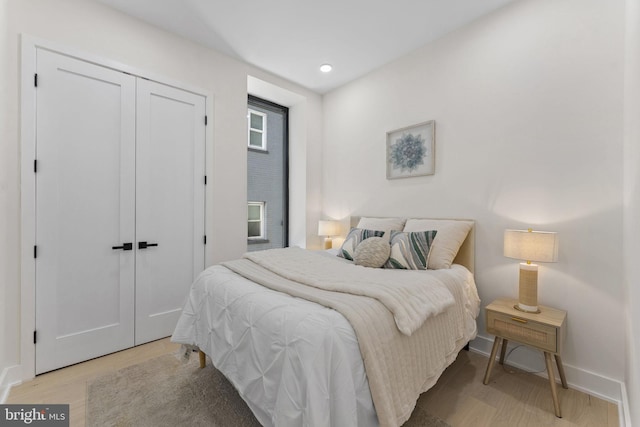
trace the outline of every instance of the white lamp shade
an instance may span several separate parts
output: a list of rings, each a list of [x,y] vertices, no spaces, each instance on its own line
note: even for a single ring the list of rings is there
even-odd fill
[[[521,260],[541,262],[556,262],[558,258],[558,236],[556,232],[549,232],[525,230],[505,230],[504,237],[504,256],[507,257]]]
[[[340,234],[340,229],[339,225],[340,225],[338,221],[328,220],[320,220],[318,226],[318,236],[334,236]]]

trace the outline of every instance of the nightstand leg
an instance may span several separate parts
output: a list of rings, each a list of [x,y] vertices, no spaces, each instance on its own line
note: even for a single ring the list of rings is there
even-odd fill
[[[561,357],[559,354],[554,354],[558,370],[561,380],[563,388],[568,389],[568,387],[564,370]]]
[[[503,338],[502,341],[502,345],[500,357],[500,364],[504,364],[505,355],[506,353],[508,340]]]
[[[205,368],[206,364],[206,355],[203,351],[199,350],[199,356],[200,368]]]
[[[554,404],[555,414],[558,418],[562,418],[558,397],[553,366],[551,358],[551,354],[547,352],[544,352],[546,365],[550,384],[553,401]]]
[[[492,368],[494,363],[498,348],[500,344],[501,340],[501,338],[496,336],[494,342],[489,360],[487,366],[483,384],[488,384]]]

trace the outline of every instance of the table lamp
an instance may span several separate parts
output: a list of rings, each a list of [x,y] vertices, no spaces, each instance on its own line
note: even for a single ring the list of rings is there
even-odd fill
[[[340,225],[338,221],[328,220],[320,220],[318,226],[318,236],[325,236],[324,243],[324,249],[332,249],[332,236],[338,235],[340,230]]]
[[[558,237],[556,232],[533,231],[531,228],[527,230],[505,230],[504,235],[504,256],[516,259],[525,260],[526,262],[520,263],[519,280],[519,298],[518,303],[513,307],[521,311],[531,313],[540,313],[537,301],[537,288],[538,268],[538,264],[532,264],[532,261],[541,262],[556,262],[558,257]]]

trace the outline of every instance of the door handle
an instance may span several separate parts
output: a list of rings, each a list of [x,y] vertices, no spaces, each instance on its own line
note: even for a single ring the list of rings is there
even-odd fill
[[[121,249],[124,251],[132,250],[133,248],[133,244],[131,243],[123,243],[123,245],[121,246],[112,246],[113,251],[114,250]]]
[[[148,243],[145,241],[140,241],[142,242],[138,242],[138,249],[145,249],[149,247],[157,247],[158,245],[158,243]]]

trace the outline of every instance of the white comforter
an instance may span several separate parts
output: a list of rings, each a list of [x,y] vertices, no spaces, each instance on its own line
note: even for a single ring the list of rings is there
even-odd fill
[[[234,385],[262,424],[266,426],[374,426],[378,424],[357,340],[349,322],[338,312],[320,305],[265,288],[239,276],[222,266],[214,266],[202,273],[193,285],[187,302],[172,338],[174,342],[196,345],[210,356],[214,364]],[[452,362],[461,346],[476,335],[475,321],[479,305],[475,285],[472,280],[468,283],[460,283],[462,296],[454,303],[466,313],[460,320],[464,337],[444,337],[447,343],[433,343],[454,348],[440,363],[442,370]]]

